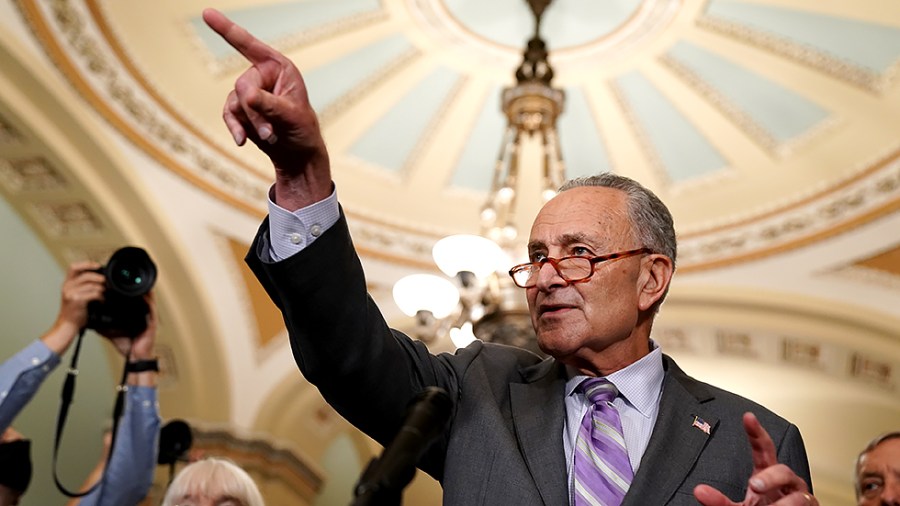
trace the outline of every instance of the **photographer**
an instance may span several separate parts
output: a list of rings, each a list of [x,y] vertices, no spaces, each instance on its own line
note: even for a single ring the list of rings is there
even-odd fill
[[[158,448],[157,443],[160,425],[156,388],[157,374],[156,367],[146,367],[155,363],[155,343],[157,320],[154,300],[149,293],[145,298],[149,308],[146,330],[134,338],[118,337],[109,339],[130,364],[141,364],[140,371],[128,373],[125,410],[121,420],[111,458],[102,483],[94,490],[79,501],[82,506],[97,505],[125,506],[138,504],[146,495],[152,483]],[[88,322],[88,303],[104,300],[105,276],[97,271],[102,266],[93,262],[78,262],[69,267],[62,288],[61,308],[54,324],[46,334],[0,365],[0,434],[5,431],[17,415],[32,398],[45,378],[59,363],[62,356]],[[17,503],[17,499],[25,490],[12,490],[0,484],[0,506]],[[11,502],[3,502],[9,495]]]

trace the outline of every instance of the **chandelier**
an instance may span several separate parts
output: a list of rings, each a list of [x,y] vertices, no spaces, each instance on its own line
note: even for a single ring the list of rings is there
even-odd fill
[[[516,85],[502,90],[501,108],[507,119],[507,124],[494,166],[489,196],[481,211],[481,235],[452,235],[437,241],[432,251],[436,266],[451,279],[427,274],[414,274],[403,278],[394,285],[393,296],[401,311],[415,318],[414,337],[429,343],[442,336],[449,336],[457,347],[463,347],[475,339],[523,347],[539,353],[523,291],[514,285],[507,272],[515,257],[513,252],[519,234],[515,224],[520,168],[536,164],[524,164],[523,149],[526,143],[538,144],[541,197],[545,202],[553,197],[564,179],[565,172],[556,127],[557,118],[563,112],[564,92],[551,86],[553,70],[549,63],[546,45],[540,36],[540,20],[552,0],[526,0],[535,18],[535,30],[524,51],[522,62],[515,71]]]

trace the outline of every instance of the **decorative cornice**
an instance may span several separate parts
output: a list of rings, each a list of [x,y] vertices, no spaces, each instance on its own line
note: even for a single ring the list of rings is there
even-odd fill
[[[320,471],[316,470],[313,464],[288,447],[260,437],[247,437],[239,435],[227,428],[208,427],[192,422],[193,448],[204,453],[228,458],[252,474],[258,473],[267,476],[269,480],[276,479],[289,488],[296,495],[310,501],[314,499],[320,490],[324,481]]]
[[[10,194],[22,192],[38,192],[57,191],[67,189],[69,185],[64,176],[51,165],[49,161],[41,156],[27,158],[11,159],[0,159],[0,183]]]
[[[110,33],[93,0],[86,0],[87,5],[73,0],[51,0],[43,3],[33,0],[17,0],[18,6],[33,32],[59,70],[90,105],[95,109],[119,132],[165,167],[201,189],[253,215],[262,215],[269,180],[248,167],[242,166],[220,151],[174,112],[173,108],[147,83],[113,40],[109,39]]]
[[[900,210],[900,156],[894,156],[891,160],[863,178],[854,179],[801,205],[781,209],[762,218],[751,220],[738,226],[725,228],[717,231],[680,238],[679,259],[683,269],[707,268],[759,257],[831,236],[870,220],[884,213]]]
[[[14,126],[4,117],[0,115],[0,146],[21,144],[22,136]]]
[[[849,265],[823,274],[824,277],[840,279],[851,282],[879,287],[900,292],[900,276],[899,276],[880,270],[858,265]]]
[[[805,336],[742,328],[721,327],[701,325],[670,325],[660,322],[654,328],[654,339],[667,354],[716,357],[727,357],[817,373],[856,383],[862,383],[894,396],[900,397],[900,362],[862,350],[852,348],[852,339],[840,344],[830,343],[814,336]]]

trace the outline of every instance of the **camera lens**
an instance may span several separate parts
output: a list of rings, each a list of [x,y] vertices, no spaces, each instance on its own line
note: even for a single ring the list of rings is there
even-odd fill
[[[145,277],[140,272],[136,272],[132,269],[125,267],[116,270],[110,273],[110,282],[116,286],[122,291],[128,291],[139,290],[144,284]]]
[[[143,295],[150,291],[155,281],[156,275],[156,268],[149,256],[143,249],[132,247],[125,247],[114,253],[106,268],[107,281],[108,287],[119,293],[130,297]]]

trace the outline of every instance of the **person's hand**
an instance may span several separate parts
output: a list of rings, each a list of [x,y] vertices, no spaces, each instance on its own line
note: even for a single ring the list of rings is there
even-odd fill
[[[79,332],[88,323],[88,304],[93,301],[103,300],[103,296],[105,288],[105,276],[95,271],[102,266],[96,262],[86,261],[71,264],[67,271],[61,290],[61,301],[60,310],[53,326],[42,338],[45,344],[53,351],[59,355],[63,354]]]
[[[204,22],[249,61],[251,65],[237,80],[224,105],[223,118],[235,142],[240,146],[249,139],[268,155],[274,164],[276,173],[275,202],[291,211],[326,198],[331,194],[332,187],[328,155],[315,112],[310,105],[305,83],[297,67],[285,56],[267,45],[214,9],[206,9],[203,13]]]
[[[143,297],[148,306],[147,325],[145,330],[139,335],[133,338],[127,337],[118,337],[109,339],[116,348],[128,361],[132,362],[140,360],[148,360],[156,358],[155,346],[155,342],[158,324],[158,320],[155,299],[152,291]]]
[[[788,506],[818,506],[818,501],[810,492],[805,481],[794,473],[788,466],[778,463],[775,446],[771,438],[752,413],[744,413],[743,422],[751,447],[754,468],[749,480],[746,496],[742,502],[734,503],[718,490],[708,485],[698,485],[694,490],[695,498],[704,506],[763,506],[767,505]]]
[[[12,427],[8,427],[0,436],[0,444],[7,443],[24,439],[24,436],[13,428]]]

